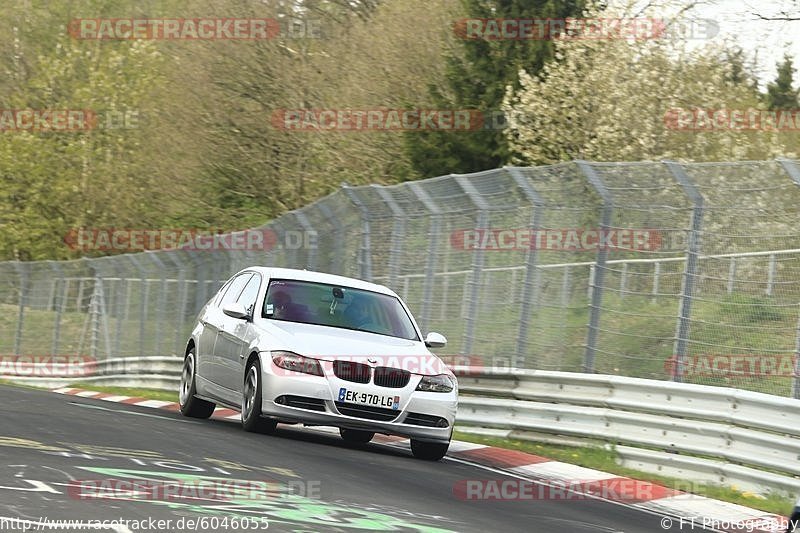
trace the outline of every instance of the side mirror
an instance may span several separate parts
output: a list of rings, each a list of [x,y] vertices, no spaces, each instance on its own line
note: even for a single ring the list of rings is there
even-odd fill
[[[246,319],[250,316],[241,303],[237,302],[233,302],[224,305],[222,309],[223,313],[228,316],[238,319]]]
[[[434,348],[444,347],[447,342],[446,338],[442,335],[438,333],[434,332],[429,332],[425,338],[424,342],[427,347]]]

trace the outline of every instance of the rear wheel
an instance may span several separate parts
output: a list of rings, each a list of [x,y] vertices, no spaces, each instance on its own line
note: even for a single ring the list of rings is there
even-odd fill
[[[261,433],[271,433],[276,429],[277,421],[273,419],[263,418],[261,414],[262,391],[260,363],[256,358],[248,366],[245,375],[243,390],[242,409],[241,413],[242,421],[242,425],[245,431]]]
[[[195,397],[196,391],[196,359],[193,347],[186,355],[181,376],[181,381],[179,393],[179,400],[180,410],[183,415],[188,417],[203,418],[209,418],[215,410],[215,404]]]
[[[375,434],[374,432],[359,430],[340,428],[340,434],[343,440],[350,443],[359,444],[365,444],[371,441]]]
[[[423,460],[438,461],[444,457],[449,447],[449,442],[445,443],[436,443],[420,441],[411,438],[411,447],[414,457]]]

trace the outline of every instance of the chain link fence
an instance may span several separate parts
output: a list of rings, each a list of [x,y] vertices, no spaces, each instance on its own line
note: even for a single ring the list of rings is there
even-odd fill
[[[235,272],[251,264],[303,268],[362,278],[389,286],[408,302],[424,331],[438,331],[449,337],[446,353],[480,357],[484,364],[552,370],[601,373],[735,387],[800,398],[798,358],[800,343],[800,166],[796,160],[683,164],[671,162],[613,163],[574,162],[535,168],[510,167],[467,175],[453,175],[390,186],[343,187],[340,191],[260,227],[276,237],[271,249],[173,249],[61,262],[0,262],[0,354],[29,355],[75,354],[99,359],[143,355],[182,355],[196,314],[208,298]]]

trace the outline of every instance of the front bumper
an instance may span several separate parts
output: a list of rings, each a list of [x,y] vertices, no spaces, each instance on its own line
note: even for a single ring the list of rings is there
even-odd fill
[[[400,388],[379,387],[371,384],[359,384],[342,380],[329,374],[323,377],[291,372],[276,367],[266,357],[262,369],[262,414],[285,421],[360,430],[405,437],[427,442],[448,443],[451,437],[457,408],[457,390],[447,393],[439,393],[414,391],[421,377],[414,375],[406,387]],[[368,388],[371,393],[400,396],[397,418],[390,421],[375,420],[340,414],[336,404],[338,390],[342,388]],[[313,410],[278,404],[275,400],[287,396],[318,399],[325,410]],[[442,418],[447,422],[447,427],[432,427],[407,423],[406,419],[413,413]]]

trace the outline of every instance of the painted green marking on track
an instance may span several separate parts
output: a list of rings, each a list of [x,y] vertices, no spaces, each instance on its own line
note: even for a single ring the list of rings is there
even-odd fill
[[[387,514],[359,509],[336,503],[326,503],[319,500],[293,494],[281,494],[275,497],[265,499],[248,497],[251,490],[244,488],[238,491],[234,485],[230,492],[230,499],[223,502],[206,505],[202,505],[173,501],[157,500],[140,500],[148,503],[204,514],[246,517],[264,517],[279,523],[312,525],[317,526],[334,526],[376,531],[394,531],[411,529],[426,533],[443,533],[452,531],[423,524],[414,524]],[[136,470],[121,468],[79,467],[86,470],[115,479],[131,479],[161,481],[165,480],[196,484],[200,485],[221,482],[228,484],[239,482],[245,487],[255,482],[248,480],[235,480],[228,478],[162,471]]]

